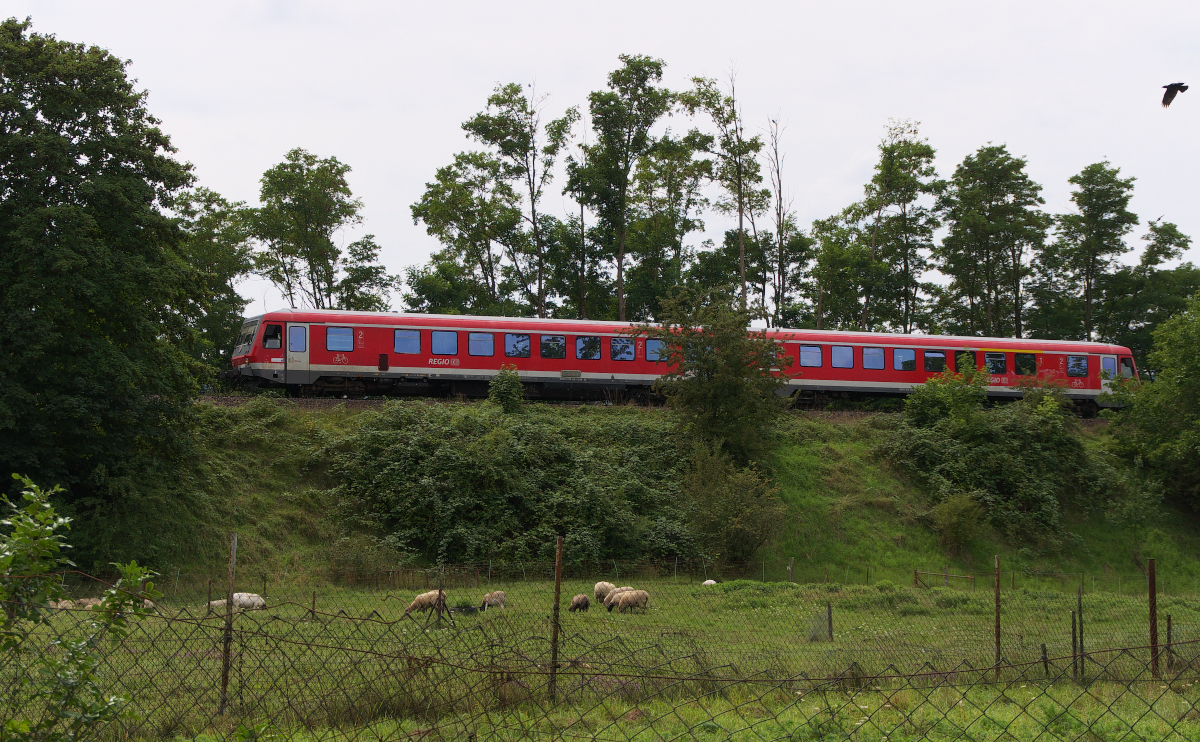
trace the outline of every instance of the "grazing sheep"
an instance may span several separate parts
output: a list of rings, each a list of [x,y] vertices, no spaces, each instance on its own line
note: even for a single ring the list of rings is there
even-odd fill
[[[597,601],[602,602],[611,591],[615,589],[615,586],[611,583],[604,581],[602,581],[595,584],[594,589],[594,596]]]
[[[636,589],[630,586],[622,586],[610,591],[604,600],[603,605],[607,608],[615,604],[620,595]]]
[[[440,607],[445,609],[445,593],[441,590],[433,590],[419,595],[415,598],[405,611],[405,616],[414,611],[421,612],[426,612]]]
[[[58,610],[69,610],[76,607],[74,601],[70,600],[63,600],[61,601],[52,601],[48,604],[50,608]]]
[[[494,607],[505,608],[506,595],[504,591],[494,591],[484,595],[479,610],[484,611],[490,607]]]
[[[580,611],[587,612],[590,607],[590,602],[588,596],[585,594],[577,594],[572,599],[568,611],[573,612]]]
[[[649,592],[642,590],[632,590],[621,594],[615,604],[611,604],[608,608],[610,613],[615,606],[620,614],[640,607],[646,613],[649,596]]]
[[[254,610],[265,609],[266,605],[265,600],[257,594],[251,593],[233,593],[233,607],[235,611]],[[219,599],[207,603],[206,607],[211,610],[217,610],[226,608],[226,599]],[[153,603],[147,600],[143,602],[146,607],[153,607]]]
[[[708,579],[701,583],[702,586],[709,586],[719,584],[715,581],[717,580],[710,579]]]

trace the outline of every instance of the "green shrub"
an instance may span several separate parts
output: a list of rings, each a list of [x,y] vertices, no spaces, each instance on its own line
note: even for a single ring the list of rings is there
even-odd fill
[[[930,515],[933,527],[939,538],[939,542],[952,553],[957,554],[979,532],[985,512],[969,494],[960,492],[952,495],[931,510]]]
[[[508,366],[502,365],[500,370],[489,383],[489,401],[499,406],[505,413],[512,414],[520,410],[524,395],[524,387],[516,368],[514,364]]]

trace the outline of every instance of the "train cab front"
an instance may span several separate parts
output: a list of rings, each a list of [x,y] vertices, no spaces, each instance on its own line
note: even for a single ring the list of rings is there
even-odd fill
[[[283,323],[266,319],[262,315],[245,319],[232,354],[231,367],[222,372],[222,376],[240,387],[251,388],[284,383]]]

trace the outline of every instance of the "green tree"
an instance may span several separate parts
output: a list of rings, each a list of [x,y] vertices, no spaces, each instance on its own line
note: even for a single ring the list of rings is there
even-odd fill
[[[341,229],[361,223],[362,201],[353,197],[346,178],[351,168],[334,157],[323,158],[299,148],[288,151],[284,161],[265,172],[261,179],[260,206],[252,212],[254,236],[262,243],[262,248],[255,256],[256,270],[275,285],[295,308],[302,301],[315,308],[351,308],[357,305],[377,306],[386,294],[387,280],[370,280],[371,271],[363,271],[374,263],[362,263],[375,247],[371,237],[357,243],[348,265],[333,238]],[[345,284],[342,273],[349,266],[356,274]],[[362,298],[353,293],[359,286],[368,292]]]
[[[198,274],[178,257],[184,233],[166,210],[191,179],[187,167],[173,159],[171,142],[145,107],[145,93],[135,90],[122,61],[103,50],[30,32],[30,23],[10,19],[0,24],[0,262],[5,268],[0,295],[0,471],[25,471],[40,479],[63,482],[71,503],[89,502],[101,510],[123,495],[129,484],[179,453],[186,439],[191,404],[203,368],[185,353],[190,305],[210,303]]]
[[[194,302],[187,307],[186,316],[194,334],[190,348],[190,354],[215,372],[229,366],[234,343],[241,327],[243,310],[248,303],[236,290],[237,283],[253,269],[253,254],[248,221],[244,202],[231,203],[215,192],[204,187],[179,194],[173,206],[185,235],[177,249],[183,261],[198,273],[208,303]]]
[[[1106,161],[1090,165],[1068,181],[1076,187],[1071,197],[1077,212],[1056,216],[1056,240],[1045,248],[1038,257],[1037,314],[1044,336],[1093,340],[1097,322],[1095,310],[1100,298],[1100,286],[1114,266],[1115,259],[1129,250],[1124,238],[1138,222],[1137,216],[1128,210],[1135,178],[1119,178],[1120,170]],[[1077,314],[1069,309],[1078,306]]]
[[[397,277],[389,275],[378,261],[380,248],[374,241],[374,235],[367,235],[347,246],[345,257],[341,262],[342,276],[334,286],[334,306],[339,309],[384,312],[390,309],[390,293],[398,288],[399,281]]]
[[[718,131],[709,152],[716,160],[714,178],[721,186],[725,196],[715,205],[722,213],[737,214],[738,263],[742,306],[748,306],[745,237],[745,222],[748,215],[765,210],[770,195],[769,191],[759,188],[763,179],[760,163],[757,158],[764,145],[761,135],[746,137],[744,123],[736,95],[736,79],[730,74],[728,94],[723,93],[714,80],[706,78],[693,78],[693,89],[679,96],[683,106],[692,114],[703,112],[709,116]]]
[[[1149,363],[1149,354],[1153,344],[1153,331],[1162,322],[1186,310],[1188,299],[1200,289],[1200,270],[1190,263],[1184,263],[1171,270],[1160,267],[1165,261],[1178,259],[1191,244],[1191,238],[1179,231],[1174,223],[1150,220],[1148,232],[1143,238],[1146,245],[1138,264],[1120,267],[1104,278],[1100,285],[1101,291],[1097,321],[1097,333],[1101,340],[1129,347],[1143,373],[1155,374],[1155,370]]]
[[[494,148],[494,155],[500,163],[501,177],[521,184],[523,203],[522,218],[529,231],[529,238],[521,244],[526,250],[511,251],[512,269],[520,281],[522,290],[540,318],[548,316],[547,295],[553,269],[546,226],[539,211],[544,188],[552,178],[554,165],[569,137],[571,128],[580,117],[576,108],[569,108],[563,117],[549,122],[542,130],[540,110],[545,98],[527,97],[519,83],[510,83],[496,88],[488,103],[488,109],[463,124],[463,128],[475,139]]]
[[[1042,246],[1050,218],[1037,208],[1045,201],[1040,197],[1041,186],[1029,179],[1024,159],[1011,156],[1004,145],[986,145],[969,156],[958,166],[938,204],[950,231],[933,253],[938,270],[952,280],[938,292],[938,329],[952,334],[1023,337],[1023,313],[1028,300],[1024,288],[1030,273],[1029,256]]]
[[[634,168],[641,157],[647,154],[653,143],[649,131],[671,108],[675,96],[668,90],[655,85],[662,80],[664,62],[642,55],[619,55],[623,66],[608,75],[608,90],[589,93],[589,110],[596,143],[585,146],[585,157],[571,162],[568,189],[577,194],[582,203],[596,211],[613,248],[616,265],[617,316],[620,321],[626,321],[625,270]]]
[[[765,544],[782,531],[787,507],[775,497],[777,489],[752,466],[737,467],[717,443],[696,441],[690,465],[682,480],[681,495],[686,505],[690,527],[709,558],[736,562],[749,560]]]
[[[740,307],[740,300],[728,289],[707,293],[680,291],[664,300],[660,325],[643,324],[634,329],[638,335],[662,341],[663,351],[659,362],[665,367],[654,388],[666,397],[667,405],[680,413],[680,430],[688,439],[702,441],[731,456],[741,466],[762,456],[769,448],[773,420],[783,408],[780,392],[786,388],[792,360],[770,332],[747,330],[753,315]]]

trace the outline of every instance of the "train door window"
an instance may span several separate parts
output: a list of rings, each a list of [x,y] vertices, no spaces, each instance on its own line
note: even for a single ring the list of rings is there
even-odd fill
[[[516,334],[506,333],[504,342],[505,344],[505,356],[511,358],[529,358],[531,354],[531,336],[527,334]]]
[[[394,352],[398,354],[417,354],[421,353],[420,330],[394,330]]]
[[[924,371],[938,373],[945,371],[946,366],[946,355],[945,351],[937,350],[923,350],[924,362]]]
[[[456,355],[458,352],[458,333],[454,331],[431,331],[431,350],[433,355]]]
[[[884,348],[875,348],[867,347],[862,350],[863,356],[862,362],[864,369],[868,369],[881,370],[885,368]]]
[[[853,346],[831,346],[831,366],[834,368],[854,368],[853,357]]]
[[[1120,357],[1120,369],[1121,377],[1127,379],[1134,378],[1134,368],[1133,359],[1130,357]]]
[[[289,326],[288,331],[288,348],[289,352],[305,352],[307,349],[307,336],[306,327],[302,326]]]
[[[610,358],[614,361],[631,361],[635,360],[635,346],[632,338],[624,337],[612,337],[610,340]]]
[[[1014,353],[1014,373],[1017,375],[1036,375],[1036,354],[1030,353]]]
[[[468,335],[468,354],[472,356],[494,356],[494,335],[491,333],[469,332]]]
[[[801,345],[799,351],[800,366],[805,367],[821,367],[823,362],[821,346],[807,346]]]
[[[1101,358],[1102,368],[1101,370],[1107,379],[1112,379],[1116,378],[1117,366],[1116,358],[1114,357],[1106,356]]]
[[[576,339],[576,358],[580,360],[599,360],[601,357],[601,338],[597,336],[578,336]]]
[[[976,353],[971,351],[956,351],[954,354],[955,370],[960,374],[978,367],[978,359]]]
[[[916,371],[916,365],[915,350],[904,348],[898,348],[893,350],[894,370],[907,371]]]
[[[665,355],[664,348],[664,342],[660,339],[647,339],[645,349],[646,360],[651,361],[659,361]]]
[[[353,328],[347,327],[327,327],[326,344],[327,351],[354,351],[354,341]]]
[[[1084,355],[1071,355],[1067,357],[1067,375],[1070,377],[1088,377],[1088,356]]]
[[[988,373],[994,375],[1002,375],[1007,373],[1007,357],[1005,353],[984,353],[985,367]]]
[[[263,341],[263,347],[266,349],[282,349],[283,328],[282,325],[268,324],[264,330]]]
[[[566,343],[565,336],[561,335],[540,335],[540,354],[543,359],[566,359]]]

